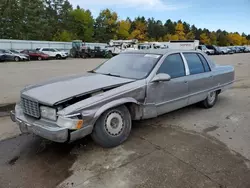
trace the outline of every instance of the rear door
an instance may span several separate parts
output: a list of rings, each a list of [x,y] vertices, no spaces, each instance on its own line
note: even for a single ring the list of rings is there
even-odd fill
[[[147,92],[146,103],[149,104],[154,104],[156,105],[157,115],[160,115],[182,107],[186,106],[188,101],[188,84],[186,80],[186,72],[184,63],[182,57],[180,53],[176,53],[167,56],[161,65],[156,74],[163,73],[169,74],[171,77],[171,81],[153,82],[149,83],[147,88]]]
[[[41,51],[46,54],[50,56],[53,56],[53,54],[51,53],[49,48],[43,48]]]
[[[203,55],[199,53],[191,52],[186,52],[182,54],[185,58],[187,62],[189,69],[190,75],[187,76],[188,86],[188,96],[189,94],[188,103],[189,105],[204,100],[207,96],[209,91],[213,86],[213,75],[209,66],[209,65]]]

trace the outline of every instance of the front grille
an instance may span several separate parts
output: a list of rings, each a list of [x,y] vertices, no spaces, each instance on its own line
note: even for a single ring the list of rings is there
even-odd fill
[[[21,105],[24,113],[28,115],[36,118],[40,118],[40,114],[39,103],[35,101],[25,98],[21,97]]]

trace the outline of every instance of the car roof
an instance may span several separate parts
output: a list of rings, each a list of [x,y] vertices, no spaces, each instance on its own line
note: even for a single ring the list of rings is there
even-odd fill
[[[200,53],[200,51],[194,50],[185,50],[169,49],[146,49],[144,50],[128,50],[121,53],[126,54],[156,54],[163,55],[171,53],[176,53],[187,52],[191,52]]]

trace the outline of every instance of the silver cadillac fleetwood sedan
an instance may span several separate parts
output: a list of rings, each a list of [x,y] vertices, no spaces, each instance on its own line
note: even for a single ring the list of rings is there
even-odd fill
[[[21,132],[26,133],[30,132],[50,140],[57,142],[71,142],[90,134],[95,142],[104,147],[114,147],[124,142],[128,137],[130,133],[132,124],[132,120],[139,120],[156,117],[162,114],[199,102],[206,108],[210,108],[214,106],[220,93],[231,87],[234,81],[234,68],[231,66],[221,66],[214,63],[204,52],[157,49],[159,50],[131,51],[124,52],[108,60],[93,70],[81,75],[58,79],[53,80],[24,88],[21,92],[20,100],[15,107],[15,111],[11,111],[11,119],[19,125]]]

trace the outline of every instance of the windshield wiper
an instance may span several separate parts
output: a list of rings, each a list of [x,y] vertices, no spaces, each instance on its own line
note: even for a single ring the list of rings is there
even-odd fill
[[[93,70],[91,70],[89,71],[86,72],[93,73],[97,73]]]
[[[122,76],[114,74],[108,73],[99,73],[101,74],[111,76],[117,77],[121,77]]]

